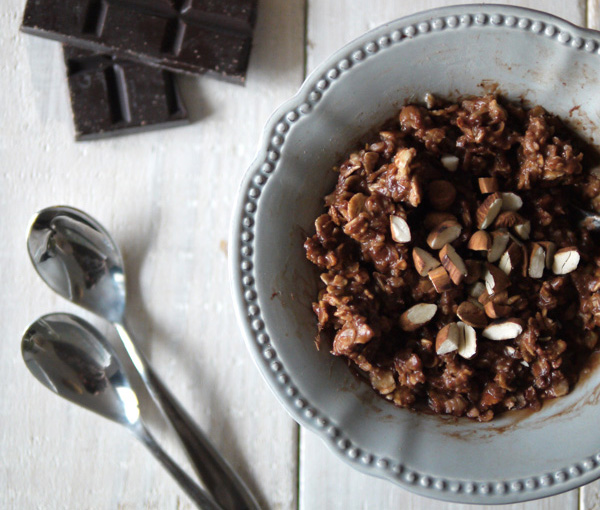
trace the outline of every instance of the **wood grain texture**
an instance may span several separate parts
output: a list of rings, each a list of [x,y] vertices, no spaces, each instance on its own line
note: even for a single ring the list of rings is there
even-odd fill
[[[96,142],[75,143],[59,45],[18,33],[24,0],[7,0],[0,8],[0,142],[2,219],[0,233],[5,241],[0,249],[2,284],[0,321],[3,325],[3,340],[0,345],[0,450],[0,508],[154,509],[191,508],[191,504],[168,475],[125,430],[54,397],[27,373],[19,353],[19,339],[27,323],[46,312],[76,309],[51,293],[33,272],[27,257],[23,238],[32,212],[49,205],[63,203],[83,208],[105,225],[119,242],[126,259],[132,328],[162,377],[256,494],[265,508],[290,509],[296,506],[297,427],[270,393],[250,359],[234,317],[227,276],[226,243],[231,212],[241,177],[254,156],[263,125],[276,106],[296,92],[303,78],[304,0],[262,0],[246,88],[205,78],[181,80],[184,98],[195,122],[187,127]],[[169,440],[169,449],[182,459]]]
[[[326,449],[326,445],[310,432],[301,429],[300,470],[300,510],[309,510],[317,508],[370,510],[389,508],[443,510],[465,510],[469,508],[495,508],[481,506],[459,505],[434,501],[412,494],[384,481],[378,480],[353,470]],[[309,72],[332,53],[364,32],[388,21],[423,10],[457,3],[450,0],[425,0],[417,2],[378,1],[367,6],[360,0],[341,0],[334,3],[317,0],[309,0],[307,31],[307,64]],[[564,2],[560,0],[531,1],[502,2],[507,4],[516,5],[547,11],[580,25],[586,25],[586,6],[584,2]],[[496,507],[514,510],[576,510],[578,506],[578,490],[548,499],[521,504]]]
[[[600,510],[600,481],[598,481],[587,485],[580,488],[580,510]],[[598,31],[600,28],[600,0],[589,0],[587,12],[587,26]]]

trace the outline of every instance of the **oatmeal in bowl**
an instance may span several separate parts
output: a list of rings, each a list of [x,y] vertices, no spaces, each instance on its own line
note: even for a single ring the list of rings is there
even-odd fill
[[[345,46],[315,69],[295,96],[278,108],[266,126],[257,156],[242,181],[232,223],[229,248],[230,273],[236,312],[248,348],[265,381],[295,421],[317,434],[340,459],[357,469],[423,495],[460,503],[512,503],[556,494],[600,478],[600,372],[597,368],[598,266],[595,236],[579,225],[576,209],[598,210],[597,135],[600,124],[600,36],[544,13],[508,6],[466,4],[420,13],[378,27]]]
[[[597,344],[600,321],[600,250],[590,231],[580,226],[574,203],[590,209],[600,206],[600,181],[584,155],[586,147],[557,117],[538,106],[528,109],[493,95],[469,98],[455,103],[443,102],[427,94],[427,105],[405,105],[394,120],[334,169],[339,176],[334,190],[325,197],[326,212],[315,220],[316,233],[305,241],[306,257],[320,269],[323,285],[313,306],[318,322],[317,344],[344,358],[368,380],[375,390],[396,405],[488,421],[501,411],[528,408],[539,409],[543,400],[567,395]]]

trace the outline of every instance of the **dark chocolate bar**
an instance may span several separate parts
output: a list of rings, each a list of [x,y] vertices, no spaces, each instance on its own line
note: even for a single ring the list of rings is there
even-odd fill
[[[88,140],[179,125],[188,123],[187,112],[180,98],[175,81],[175,77],[171,72],[105,54],[100,54],[65,46],[63,47],[77,140]]]
[[[66,44],[98,52],[111,54],[176,72],[197,74],[208,73],[233,82],[243,83],[248,63],[252,40],[252,30],[255,20],[257,0],[28,0],[21,28],[24,32],[61,41]]]

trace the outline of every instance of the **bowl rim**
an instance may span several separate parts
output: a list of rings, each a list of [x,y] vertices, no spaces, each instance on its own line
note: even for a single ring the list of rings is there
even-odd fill
[[[557,16],[541,11],[522,7],[497,4],[463,4],[426,10],[388,22],[369,31],[345,45],[316,67],[307,77],[296,94],[279,106],[270,117],[263,130],[255,158],[245,173],[239,187],[235,206],[231,219],[229,237],[229,278],[236,316],[247,347],[264,380],[288,413],[296,422],[317,434],[337,457],[363,473],[385,479],[405,489],[426,497],[460,503],[491,504],[509,504],[556,495],[571,490],[600,478],[600,452],[553,472],[502,482],[495,480],[454,480],[406,470],[402,465],[378,456],[355,444],[321,410],[317,411],[299,391],[292,376],[287,371],[268,335],[258,302],[254,269],[254,221],[263,189],[277,168],[280,154],[291,126],[301,118],[310,115],[314,106],[328,90],[329,85],[363,61],[402,42],[406,38],[422,37],[445,30],[476,28],[490,30],[507,27],[527,31],[577,51],[600,54],[600,32],[576,25]]]

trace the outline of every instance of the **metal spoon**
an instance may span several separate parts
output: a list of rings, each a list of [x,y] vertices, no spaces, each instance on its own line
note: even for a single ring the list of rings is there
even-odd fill
[[[220,505],[229,510],[251,510],[260,508],[248,489],[160,380],[128,331],[125,320],[126,298],[124,264],[118,247],[109,234],[99,223],[82,211],[67,206],[54,206],[40,211],[32,218],[27,241],[29,255],[36,270],[45,282],[60,295],[108,320],[113,323],[133,363],[153,398],[175,429],[195,468],[205,485]]]
[[[156,442],[141,420],[138,399],[112,347],[102,335],[88,323],[71,314],[47,314],[31,324],[23,336],[21,345],[23,358],[29,371],[43,384],[59,396],[127,427],[152,453],[166,468],[190,497],[200,508],[210,510],[222,510],[203,489],[196,484]]]

